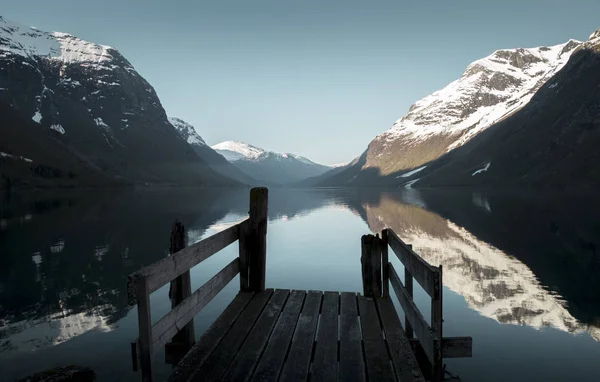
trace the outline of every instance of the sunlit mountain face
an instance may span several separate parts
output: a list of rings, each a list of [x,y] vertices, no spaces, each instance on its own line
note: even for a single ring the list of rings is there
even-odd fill
[[[571,333],[587,332],[600,342],[600,324],[597,307],[594,302],[600,288],[600,282],[594,281],[592,273],[595,266],[598,275],[599,256],[591,243],[586,244],[584,238],[572,238],[573,232],[561,231],[561,222],[545,222],[542,215],[534,215],[530,222],[543,219],[536,224],[547,225],[550,237],[546,236],[547,246],[555,245],[554,251],[546,252],[547,247],[539,247],[537,256],[546,258],[533,261],[532,266],[538,268],[553,263],[562,263],[562,267],[553,268],[554,276],[545,272],[536,274],[525,261],[531,261],[531,256],[520,259],[520,251],[528,249],[514,245],[508,246],[516,249],[512,253],[502,249],[503,240],[495,244],[491,235],[486,242],[460,224],[460,214],[453,214],[450,210],[462,208],[466,197],[445,205],[448,215],[455,216],[454,222],[430,211],[427,199],[436,200],[412,190],[401,194],[384,194],[378,203],[362,205],[365,217],[372,231],[378,232],[387,227],[393,228],[403,240],[412,244],[415,250],[429,263],[443,266],[443,282],[446,287],[463,296],[470,307],[485,316],[504,324],[525,325],[538,329],[549,326]],[[469,216],[470,224],[477,224],[478,215],[486,219],[489,226],[501,223],[502,217],[494,218],[494,199],[478,194],[472,194],[470,210],[475,214],[469,215],[467,209],[462,210],[464,216]],[[518,216],[512,216],[519,224],[508,224],[503,231],[504,240],[517,242],[530,231],[536,229]],[[566,278],[562,284],[569,284],[567,288],[554,283],[556,277]],[[535,205],[524,211],[520,214],[530,214]],[[530,237],[529,241],[538,242],[539,237]],[[571,244],[578,241],[578,247]]]

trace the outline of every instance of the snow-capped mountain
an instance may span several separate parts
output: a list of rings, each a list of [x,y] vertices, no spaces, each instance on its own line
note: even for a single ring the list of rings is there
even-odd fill
[[[218,153],[225,157],[228,161],[255,179],[271,184],[288,184],[298,182],[304,179],[320,175],[331,169],[329,166],[321,165],[314,162],[307,158],[293,154],[287,153],[278,153],[264,150],[242,142],[230,141],[226,141],[211,147]]]
[[[244,184],[253,185],[260,183],[256,180],[236,167],[212,148],[208,146],[198,133],[194,126],[179,118],[169,117],[169,121],[177,131],[182,138],[187,142],[198,156],[214,170],[220,174]]]
[[[194,184],[231,183],[210,169],[179,136],[169,121],[154,89],[116,49],[83,40],[66,33],[42,31],[0,18],[0,102],[21,118],[27,119],[39,126],[39,131],[50,131],[53,138],[89,166],[109,175],[128,181],[189,183]],[[1,140],[2,151],[36,160],[35,154],[12,152],[11,147],[14,141]]]
[[[205,142],[197,132],[193,126],[179,118],[173,117],[169,117],[168,119],[171,124],[176,128],[180,136],[185,139],[187,143],[193,146],[206,146]]]
[[[548,47],[509,49],[499,50],[487,57],[473,62],[459,79],[412,105],[406,115],[395,122],[392,128],[376,137],[369,145],[357,164],[327,180],[323,184],[342,184],[389,183],[402,185],[425,176],[433,169],[433,161],[453,155],[455,150],[462,147],[493,126],[499,125],[527,109],[537,94],[547,89],[554,94],[562,90],[554,79],[563,73],[573,54],[583,49],[586,43],[570,40],[566,43]],[[478,175],[483,173],[489,160],[477,163],[465,170],[472,174],[481,169]],[[547,107],[557,110],[569,104],[566,100],[563,104],[552,104]]]

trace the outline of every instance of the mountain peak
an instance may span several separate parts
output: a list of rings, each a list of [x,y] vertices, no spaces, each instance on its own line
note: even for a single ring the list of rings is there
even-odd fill
[[[181,137],[186,140],[188,144],[192,145],[205,146],[206,144],[205,142],[197,132],[193,126],[185,121],[179,118],[173,117],[169,117],[168,120],[175,128],[178,132]]]
[[[42,57],[67,63],[88,63],[92,65],[105,65],[111,62],[116,58],[120,61],[127,61],[112,46],[102,45],[83,40],[68,33],[60,32],[50,32],[42,31],[34,27],[26,26],[0,17],[0,49],[24,57]],[[133,66],[129,62],[125,62],[125,70],[133,70]]]
[[[592,40],[600,38],[600,29],[597,30],[593,33],[590,35],[589,40]]]
[[[235,161],[243,159],[252,160],[256,160],[266,153],[266,151],[260,148],[255,147],[246,143],[237,141],[225,141],[210,147],[217,151],[224,156],[227,160],[231,161]]]

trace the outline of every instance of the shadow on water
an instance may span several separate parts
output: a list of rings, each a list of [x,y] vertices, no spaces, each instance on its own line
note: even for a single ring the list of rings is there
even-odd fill
[[[313,235],[319,235],[331,242],[353,241],[345,247],[335,246],[353,260],[326,284],[360,291],[359,258],[359,232],[378,231],[390,226],[429,262],[444,265],[444,286],[463,298],[465,302],[455,303],[450,295],[444,304],[447,312],[462,304],[497,323],[541,328],[552,327],[566,333],[586,333],[600,342],[600,218],[600,198],[588,195],[545,195],[405,190],[394,192],[364,189],[292,190],[277,189],[270,192],[269,217],[274,224],[269,234],[271,251],[268,262],[277,272],[293,267],[295,272],[269,279],[277,287],[313,287],[310,278],[315,272],[303,258],[312,256],[331,257],[332,264],[340,260],[339,254],[324,253]],[[119,346],[120,379],[130,379],[127,342],[135,337],[135,320],[127,303],[125,287],[128,274],[167,255],[170,226],[176,218],[186,226],[190,244],[247,215],[248,189],[161,189],[117,192],[69,192],[26,195],[15,193],[0,202],[0,364],[8,366],[11,359],[30,362],[29,373],[56,361],[38,362],[43,349],[53,349],[57,361],[68,364],[73,354],[92,340],[71,341],[95,333],[111,333],[116,339],[106,345],[108,350]],[[455,326],[457,335],[470,335],[467,325],[454,319],[446,323],[449,334]],[[218,312],[216,308],[203,317],[202,328],[206,327]],[[351,225],[357,237],[349,240],[347,230]],[[474,353],[483,340],[474,336]],[[22,377],[23,368],[15,368],[14,377]],[[464,366],[472,369],[478,362],[475,358]],[[275,253],[283,248],[290,249],[285,256]],[[471,320],[465,312],[456,316]],[[308,229],[306,234],[293,230]],[[235,293],[235,284],[227,294]]]

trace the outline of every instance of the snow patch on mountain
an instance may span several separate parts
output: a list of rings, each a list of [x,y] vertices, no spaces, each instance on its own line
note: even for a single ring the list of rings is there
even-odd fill
[[[229,161],[236,161],[244,159],[249,160],[258,160],[259,158],[267,153],[265,150],[252,146],[242,142],[234,141],[226,141],[210,147],[212,148],[222,155]]]
[[[415,174],[425,169],[428,166],[423,166],[416,169],[398,176],[395,178],[399,178],[404,177],[402,178],[410,177]]]
[[[32,118],[33,121],[39,124],[41,122],[42,116],[39,110],[38,109]]]
[[[488,162],[484,167],[473,172],[472,175],[473,176],[480,174],[484,172],[487,172],[491,164],[491,162]]]
[[[50,129],[54,130],[60,133],[61,134],[65,134],[65,129],[59,124],[52,124],[50,127]]]
[[[169,117],[168,119],[171,124],[178,132],[182,138],[186,140],[188,144],[193,145],[202,146],[206,146],[205,142],[197,132],[193,126],[179,118]]]
[[[4,157],[13,159],[17,159],[30,163],[34,162],[31,159],[23,157],[24,156],[17,156],[3,152],[0,152],[0,157]]]
[[[45,57],[65,63],[83,63],[96,64],[107,63],[111,61],[116,50],[110,46],[97,44],[82,40],[68,33],[56,32],[47,32],[41,31],[34,27],[29,27],[7,20],[0,16],[0,44],[4,52],[8,52],[25,57],[31,57],[40,56]]]
[[[571,40],[566,43],[554,46],[525,49],[521,48],[517,49],[499,50],[487,57],[476,61],[469,65],[462,77],[414,104],[406,115],[394,123],[393,128],[375,138],[385,145],[400,138],[407,139],[414,143],[426,140],[434,136],[447,135],[457,136],[459,138],[447,147],[448,151],[460,146],[488,127],[525,106],[540,87],[566,64],[571,54],[581,43],[577,41]]]

